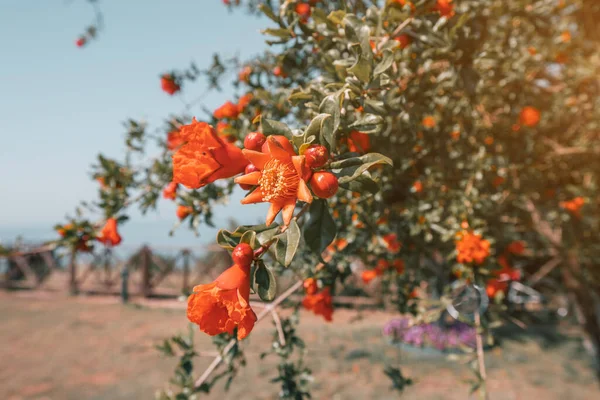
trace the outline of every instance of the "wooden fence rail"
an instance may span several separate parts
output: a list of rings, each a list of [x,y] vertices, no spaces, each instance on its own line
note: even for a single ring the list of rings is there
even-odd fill
[[[148,297],[158,296],[172,297],[190,293],[193,273],[194,277],[216,277],[215,271],[230,265],[230,257],[226,251],[212,246],[203,248],[201,254],[208,257],[199,258],[188,248],[178,249],[174,257],[165,257],[155,252],[149,246],[143,246],[127,258],[122,260],[111,248],[103,248],[93,253],[86,253],[75,251],[66,254],[67,265],[61,268],[56,250],[53,246],[45,246],[29,251],[15,252],[3,257],[7,266],[0,281],[0,287],[14,290],[19,289],[34,290],[45,289],[58,291],[67,289],[70,293],[115,294],[127,289],[133,295]]]

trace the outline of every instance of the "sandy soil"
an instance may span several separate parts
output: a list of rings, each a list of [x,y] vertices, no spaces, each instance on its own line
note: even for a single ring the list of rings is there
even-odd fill
[[[107,400],[132,399],[152,399],[156,390],[165,387],[173,371],[175,359],[164,358],[153,348],[161,339],[187,328],[184,307],[174,301],[146,302],[141,305],[121,305],[116,297],[70,298],[62,295],[26,292],[14,293],[0,292],[0,388],[0,399]],[[307,313],[303,313],[300,334],[305,338],[308,350],[307,359],[315,377],[312,387],[313,398],[338,400],[373,399],[466,399],[479,397],[469,394],[469,381],[472,377],[469,367],[443,358],[399,350],[387,344],[381,334],[382,325],[394,316],[383,312],[339,310],[334,316],[334,323],[329,324]],[[591,361],[582,348],[580,337],[571,334],[557,336],[521,335],[517,338],[504,340],[503,346],[487,352],[488,384],[491,400],[567,399],[578,400],[600,398],[600,394],[590,366]],[[221,384],[209,395],[201,398],[214,399],[277,399],[278,386],[268,382],[275,374],[275,356],[259,361],[259,355],[270,343],[273,326],[266,322],[257,326],[246,343],[248,365],[235,380],[229,392],[225,393]],[[384,363],[400,366],[405,374],[417,382],[400,396],[390,389],[390,382],[383,372]],[[198,350],[212,351],[210,338],[198,332],[196,341]],[[211,362],[212,358],[199,358],[196,366],[198,374]]]

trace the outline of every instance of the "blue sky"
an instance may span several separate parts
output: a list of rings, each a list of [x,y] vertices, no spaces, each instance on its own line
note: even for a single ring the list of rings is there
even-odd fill
[[[8,242],[21,233],[26,239],[41,240],[54,238],[52,226],[74,210],[80,200],[94,200],[98,185],[89,178],[90,166],[99,152],[115,158],[123,155],[123,121],[128,118],[145,119],[153,129],[169,114],[182,110],[182,100],[160,91],[159,73],[172,69],[183,69],[193,61],[201,68],[208,65],[213,52],[247,58],[265,49],[264,38],[258,31],[268,26],[268,21],[247,15],[241,11],[230,13],[220,0],[175,0],[169,1],[127,0],[104,0],[99,3],[104,15],[105,27],[97,39],[81,50],[74,43],[78,36],[93,19],[92,9],[86,1],[36,0],[1,0],[0,5],[0,48],[3,60],[0,65],[0,241]],[[199,240],[184,228],[179,229],[173,239],[167,233],[175,221],[173,204],[163,200],[157,213],[144,217],[132,212],[132,220],[123,227],[124,245],[135,246],[142,243],[184,246],[212,242],[216,231],[203,229]],[[263,218],[265,206],[239,206],[242,193],[236,193],[229,207],[220,209],[215,225],[226,227],[227,218],[234,217],[243,223],[254,223]],[[227,88],[221,93],[213,93],[205,99],[204,104],[211,110],[233,96],[233,90]],[[203,83],[197,83],[183,95],[191,100],[203,91]],[[199,117],[204,116],[199,106],[194,110]]]

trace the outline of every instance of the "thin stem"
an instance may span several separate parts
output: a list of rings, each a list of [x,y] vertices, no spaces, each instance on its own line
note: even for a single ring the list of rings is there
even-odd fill
[[[486,386],[486,382],[487,376],[486,372],[484,356],[482,340],[481,333],[481,323],[480,314],[477,310],[475,313],[476,339],[477,355],[479,371],[480,378],[482,382],[482,398],[486,400],[489,399]]]
[[[562,261],[561,257],[555,257],[542,266],[535,274],[530,277],[527,283],[529,286],[533,286],[536,284],[558,266]]]
[[[285,346],[286,345],[285,334],[284,334],[280,318],[276,310],[272,310],[271,312],[273,319],[275,323],[279,338],[279,339],[281,346]]]

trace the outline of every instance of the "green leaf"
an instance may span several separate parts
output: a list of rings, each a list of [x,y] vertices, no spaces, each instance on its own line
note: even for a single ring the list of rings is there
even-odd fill
[[[343,21],[347,38],[354,44],[349,45],[356,58],[354,65],[347,70],[356,76],[361,82],[365,83],[369,82],[372,66],[373,54],[370,45],[369,39],[370,35],[370,28],[354,15],[347,15]]]
[[[287,267],[291,264],[299,246],[301,235],[300,229],[296,221],[292,220],[286,231],[280,235],[276,236],[277,240],[274,251],[276,260],[285,267]]]
[[[365,57],[360,45],[361,44],[354,44],[350,46],[350,48],[356,56],[356,61],[351,67],[347,69],[348,72],[354,74],[361,82],[366,83],[370,82],[371,66],[371,62]]]
[[[358,192],[360,193],[367,192],[373,194],[379,193],[380,188],[379,184],[375,181],[369,176],[367,176],[368,172],[369,171],[365,171],[362,175],[358,176],[356,179],[340,184],[340,188],[354,192]]]
[[[394,56],[392,51],[388,49],[387,49],[383,51],[383,55],[382,60],[375,68],[373,72],[373,76],[377,76],[389,69],[393,63],[394,59]]]
[[[381,115],[385,115],[388,113],[386,109],[383,101],[376,100],[370,99],[366,99],[363,104],[364,104],[364,109],[366,113]],[[375,123],[374,125],[367,125],[367,128],[371,127],[371,128],[375,127],[380,124]],[[371,117],[371,121],[377,122],[378,121]],[[380,122],[383,123],[383,119],[381,119]]]
[[[268,35],[274,36],[285,40],[289,40],[292,36],[289,30],[281,28],[273,29],[269,28],[261,31],[261,33]]]
[[[338,161],[331,163],[331,169],[336,170],[335,173],[338,177],[338,181],[340,185],[347,183],[357,178],[374,165],[381,164],[385,164],[393,166],[393,162],[390,158],[378,153],[369,153],[360,157],[354,157],[347,159]]]
[[[346,16],[346,12],[342,10],[335,10],[337,11],[332,11],[327,17],[328,20],[337,25],[341,24],[342,23],[345,16]]]
[[[349,126],[349,127],[360,131],[364,133],[374,133],[378,131],[381,127],[383,123],[383,119],[381,116],[372,114],[363,114],[359,119]]]
[[[327,114],[319,114],[312,119],[308,127],[302,136],[294,136],[293,140],[296,142],[294,142],[299,148],[298,144],[302,145],[308,141],[307,139],[311,136],[315,136],[316,140],[320,138],[324,128],[324,124],[327,119],[331,118],[331,115]]]
[[[233,250],[238,243],[232,236],[230,232],[224,229],[223,229],[218,232],[216,240],[218,245],[228,250]]]
[[[331,116],[331,119],[325,119],[321,126],[321,143],[325,144],[329,147],[330,151],[335,151],[335,141],[336,133],[339,127],[341,119],[341,115],[340,94],[333,95],[329,95],[324,98],[319,107],[319,112],[323,114],[327,114]]]
[[[279,226],[275,224],[274,223],[275,227],[261,232],[257,234],[257,238],[258,242],[262,245],[266,243],[274,237],[279,231]]]
[[[233,232],[223,229],[220,230],[217,235],[217,244],[226,249],[231,250],[240,243],[246,234],[250,235],[244,240],[250,240],[254,235],[254,245],[248,242],[243,242],[250,244],[253,248],[257,245],[256,241],[264,237],[266,232],[272,231],[273,233],[272,237],[278,229],[278,225],[274,223],[268,227],[264,224],[251,226],[253,225],[240,226]]]
[[[281,135],[285,136],[290,139],[292,139],[292,132],[288,126],[284,123],[277,121],[263,118],[261,121],[261,125],[262,133],[267,136],[272,135]]]
[[[275,298],[276,292],[276,282],[275,277],[271,270],[267,268],[263,261],[259,260],[256,267],[252,281],[255,291],[263,301],[271,301]]]
[[[258,9],[264,13],[268,18],[277,23],[279,23],[279,19],[274,13],[272,9],[268,5],[264,4],[260,4],[258,7]]]
[[[335,222],[330,214],[329,207],[326,200],[314,200],[309,209],[309,219],[304,228],[304,235],[306,243],[311,250],[316,254],[320,256],[323,251],[332,243],[335,238],[337,229],[336,228]]]
[[[299,91],[294,91],[288,98],[289,101],[294,105],[295,105],[302,101],[308,101],[312,99],[313,95],[309,93],[308,93],[298,90]]]
[[[241,238],[240,239],[239,243],[244,243],[248,244],[253,248],[259,247],[257,245],[257,243],[256,232],[249,230],[245,232],[244,232]]]

